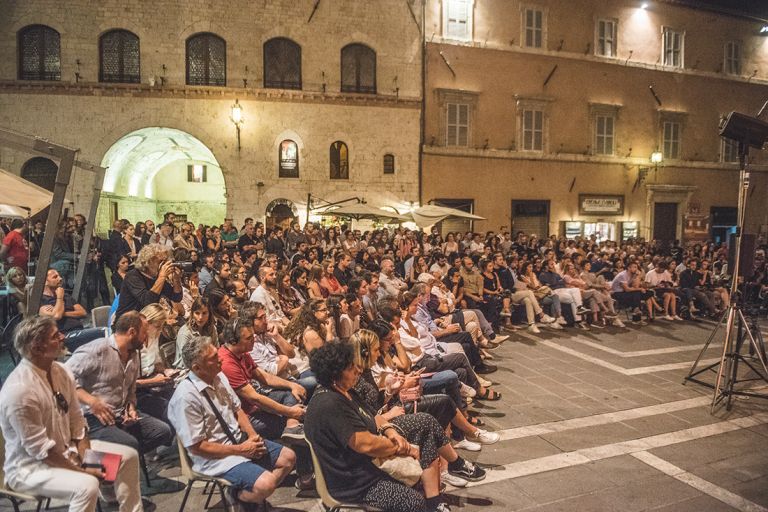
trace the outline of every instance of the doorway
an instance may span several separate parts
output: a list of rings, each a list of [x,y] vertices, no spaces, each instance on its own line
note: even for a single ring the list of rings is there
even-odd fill
[[[654,206],[653,239],[663,242],[671,242],[677,239],[677,214],[678,204],[669,202],[656,202]]]
[[[513,233],[522,232],[529,236],[534,234],[540,238],[544,238],[549,236],[549,224],[550,204],[548,200],[512,200],[512,229]]]

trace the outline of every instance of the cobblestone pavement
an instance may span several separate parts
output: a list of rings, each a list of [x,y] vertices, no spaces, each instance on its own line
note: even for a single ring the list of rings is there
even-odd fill
[[[461,453],[489,470],[487,478],[464,489],[449,488],[446,493],[454,511],[623,511],[768,511],[768,399],[735,399],[731,412],[723,409],[710,415],[711,390],[692,383],[681,384],[715,324],[658,321],[642,328],[550,331],[543,328],[540,336],[518,331],[493,353],[500,370],[490,376],[504,399],[478,405],[489,428],[500,432],[503,440],[476,453]],[[181,500],[177,457],[150,463],[154,486],[145,490],[162,511],[178,510]],[[320,511],[324,509],[316,497],[300,495],[292,486],[284,486],[269,500],[276,510]],[[185,510],[202,510],[205,501],[200,489],[195,488]],[[702,356],[705,362],[720,358],[722,335]]]

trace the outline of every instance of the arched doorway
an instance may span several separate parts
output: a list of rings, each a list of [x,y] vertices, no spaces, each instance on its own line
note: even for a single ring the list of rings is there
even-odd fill
[[[97,232],[106,234],[115,218],[126,218],[132,222],[143,221],[147,219],[161,220],[165,212],[172,211],[177,214],[177,219],[209,225],[221,223],[226,215],[226,188],[221,168],[211,150],[197,138],[181,130],[159,127],[148,127],[130,133],[122,137],[108,150],[100,164],[107,169],[96,224]]]
[[[54,189],[58,167],[56,163],[49,159],[44,157],[34,157],[27,161],[23,166],[21,170],[21,177],[43,188],[52,192]]]
[[[279,226],[287,230],[297,217],[298,212],[296,206],[289,200],[280,198],[282,199],[276,199],[269,203],[265,212],[266,221],[265,223],[267,228]]]

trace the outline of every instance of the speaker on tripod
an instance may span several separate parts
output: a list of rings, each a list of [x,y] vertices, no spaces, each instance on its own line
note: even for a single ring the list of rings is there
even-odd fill
[[[754,274],[754,260],[756,245],[756,234],[744,234],[741,237],[741,252],[739,262],[738,275],[729,266],[729,274],[735,275],[746,280],[751,279]],[[728,261],[730,266],[736,259],[736,241],[739,239],[733,234],[729,236],[728,247]]]

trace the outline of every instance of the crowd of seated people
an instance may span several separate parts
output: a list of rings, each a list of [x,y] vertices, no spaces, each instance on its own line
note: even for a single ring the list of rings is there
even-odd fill
[[[440,482],[458,486],[484,478],[486,472],[460,456],[497,442],[500,435],[486,430],[476,402],[504,400],[490,379],[500,363],[493,351],[523,327],[528,336],[551,330],[625,328],[621,313],[638,326],[657,319],[672,322],[703,317],[717,318],[729,303],[727,249],[710,244],[686,248],[634,241],[621,244],[584,239],[570,241],[507,233],[424,233],[401,228],[364,232],[295,222],[288,230],[268,229],[248,218],[239,231],[229,219],[221,226],[176,225],[172,213],[159,223],[118,221],[89,261],[111,275],[114,295],[109,334],[84,328],[86,309],[70,296],[57,265],[48,272],[41,310],[23,321],[15,345],[25,360],[17,371],[31,371],[54,390],[53,398],[41,392],[42,409],[61,412],[52,418],[28,415],[18,421],[0,421],[7,443],[22,443],[6,449],[12,460],[36,459],[82,481],[101,475],[81,471],[76,463],[89,439],[107,446],[120,445],[126,461],[120,471],[137,473],[136,454],[164,457],[177,436],[191,457],[194,470],[233,482],[228,500],[247,509],[257,509],[295,468],[297,489],[312,489],[316,482],[308,442],[317,453],[330,493],[339,500],[363,503],[386,510],[448,510]],[[92,511],[96,501],[81,489],[66,489],[48,480],[25,484],[12,472],[8,482],[42,496],[66,497]],[[409,487],[385,472],[376,461],[393,456],[413,458],[422,469],[419,488]],[[30,430],[21,421],[32,422],[55,443],[35,443],[35,454],[22,447]],[[768,286],[764,258],[758,253],[756,275],[749,292],[759,296]],[[124,489],[115,495],[121,510],[141,510],[142,502]],[[23,269],[9,271],[12,297],[24,297]],[[2,388],[0,410],[27,398]],[[58,421],[77,431],[64,443],[57,441]],[[63,346],[71,352],[64,371],[58,368]],[[121,475],[122,481],[137,481],[137,475]]]

